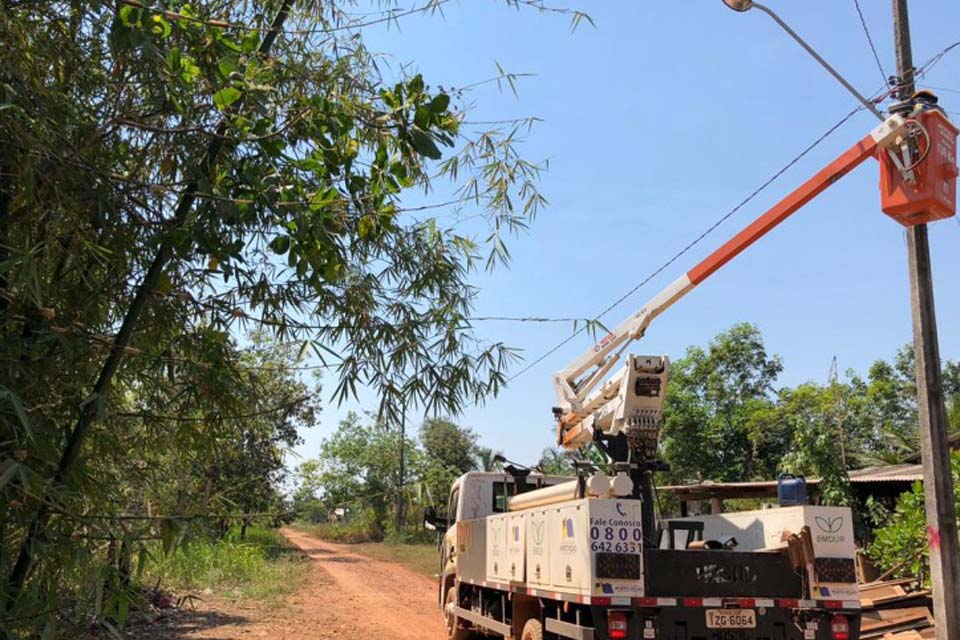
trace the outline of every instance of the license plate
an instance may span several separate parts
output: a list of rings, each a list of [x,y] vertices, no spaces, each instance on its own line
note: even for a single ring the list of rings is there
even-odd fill
[[[706,622],[707,628],[714,629],[751,629],[756,628],[756,617],[755,610],[749,609],[711,609],[706,611]]]

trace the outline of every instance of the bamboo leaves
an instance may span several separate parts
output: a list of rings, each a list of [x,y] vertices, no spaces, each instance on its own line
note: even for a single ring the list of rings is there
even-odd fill
[[[296,13],[298,29],[283,28],[287,13],[272,2],[180,4],[175,10],[133,2],[67,5],[51,1],[15,6],[0,16],[0,38],[9,48],[0,65],[4,191],[17,223],[0,229],[0,298],[5,306],[0,329],[0,437],[27,457],[2,459],[0,492],[11,510],[2,543],[23,548],[7,578],[7,610],[34,614],[62,595],[58,580],[83,551],[91,564],[109,564],[97,539],[151,537],[168,550],[187,529],[177,514],[242,512],[275,506],[282,469],[278,453],[292,447],[320,409],[315,382],[292,372],[297,367],[321,367],[330,377],[328,398],[338,402],[370,389],[383,421],[396,421],[407,405],[451,414],[501,389],[512,350],[474,337],[467,319],[476,293],[470,282],[484,249],[505,260],[507,235],[524,227],[543,200],[536,190],[537,165],[522,159],[514,132],[465,135],[463,94],[431,86],[422,76],[399,72],[386,79],[359,35],[330,29],[329,12]],[[458,206],[474,206],[482,223],[477,234],[454,231],[436,215],[459,214]],[[98,606],[119,613],[125,606],[108,588]],[[437,188],[455,192],[453,205],[428,200]],[[117,512],[145,518],[164,512],[171,519],[110,520]]]

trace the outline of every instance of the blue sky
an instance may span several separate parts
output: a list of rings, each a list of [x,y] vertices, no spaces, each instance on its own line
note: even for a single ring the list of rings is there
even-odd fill
[[[522,149],[530,160],[550,160],[540,186],[550,202],[526,234],[511,239],[511,268],[475,277],[480,293],[475,315],[591,317],[631,288],[730,209],[855,106],[855,101],[763,13],[732,13],[718,0],[671,2],[612,0],[567,5],[587,10],[597,24],[570,32],[567,18],[510,9],[497,0],[459,0],[439,15],[404,18],[400,30],[379,26],[364,30],[369,48],[386,53],[394,69],[407,62],[432,85],[462,85],[496,75],[495,60],[509,72],[537,74],[518,81],[519,98],[490,84],[471,92],[473,121],[531,116],[543,118],[526,137]],[[869,160],[656,320],[633,352],[682,356],[688,345],[701,344],[736,322],[749,321],[761,327],[769,351],[784,358],[783,385],[826,380],[834,355],[842,368],[863,371],[877,357],[889,357],[911,337],[904,229],[880,212],[877,164]],[[583,334],[517,379],[486,406],[468,408],[459,420],[479,433],[482,443],[505,452],[510,459],[532,463],[551,442],[552,374],[592,344]],[[883,84],[851,0],[767,1],[863,93],[872,93]],[[874,127],[876,118],[862,111],[678,262],[602,319],[611,327]],[[955,218],[930,226],[941,352],[944,358],[960,359],[960,224]],[[960,4],[952,0],[916,0],[910,5],[914,56],[917,66],[960,37]],[[520,349],[529,362],[570,334],[569,324],[482,323],[477,333]],[[941,103],[960,121],[960,51],[946,56],[920,84],[940,88]],[[887,75],[894,72],[890,3],[886,0],[860,0]],[[375,406],[375,399],[364,393],[359,403],[328,407],[297,453],[310,458],[348,410]],[[409,416],[414,429],[423,416]]]

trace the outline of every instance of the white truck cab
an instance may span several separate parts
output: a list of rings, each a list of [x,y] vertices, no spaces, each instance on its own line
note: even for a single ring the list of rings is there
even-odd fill
[[[517,492],[514,485],[522,480],[532,490],[572,481],[572,477],[545,475],[533,473],[521,480],[515,478],[508,473],[486,472],[469,472],[462,475],[452,484],[447,502],[445,518],[436,518],[433,527],[443,529],[440,562],[439,599],[442,606],[446,594],[454,584],[458,552],[457,547],[457,523],[470,520],[478,520],[496,514],[507,512],[507,498]]]

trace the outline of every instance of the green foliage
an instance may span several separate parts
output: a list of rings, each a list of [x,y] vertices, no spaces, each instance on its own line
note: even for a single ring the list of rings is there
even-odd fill
[[[373,523],[369,519],[370,510],[362,512],[359,516],[348,514],[346,522],[307,522],[303,521],[295,523],[298,528],[322,539],[340,543],[355,544],[380,541],[373,540],[371,533]]]
[[[927,561],[925,553],[927,544],[923,489],[921,483],[917,482],[910,491],[900,497],[887,525],[874,531],[874,539],[867,549],[867,555],[885,572],[896,568],[891,577],[922,577],[926,575]]]
[[[540,166],[522,157],[516,127],[482,130],[463,125],[471,95],[430,85],[422,76],[401,71],[387,79],[339,3],[203,1],[154,7],[45,0],[9,5],[0,14],[0,140],[0,465],[0,556],[5,614],[44,627],[63,603],[106,622],[101,603],[117,602],[130,578],[128,559],[145,541],[162,534],[172,545],[192,529],[221,533],[227,521],[168,518],[117,521],[113,514],[207,515],[279,510],[282,454],[316,418],[318,385],[295,371],[308,356],[329,369],[333,398],[343,401],[365,384],[379,399],[378,415],[393,425],[407,405],[454,414],[467,403],[499,391],[512,350],[475,338],[468,319],[476,292],[469,280],[478,269],[506,261],[505,236],[525,228],[545,201],[536,188]],[[480,218],[476,238],[438,221],[436,202],[405,209],[404,201],[442,187]],[[114,539],[118,557],[110,557],[101,541]],[[85,578],[66,580],[79,566],[88,570]],[[118,570],[120,580],[100,580]]]
[[[867,549],[867,555],[884,571],[895,570],[892,577],[905,576],[918,576],[925,580],[929,580],[929,555],[924,493],[921,482],[916,482],[911,491],[901,495],[887,524],[876,530],[874,539]],[[951,456],[952,473],[955,487],[960,487],[960,452],[953,452]],[[960,512],[960,490],[955,495],[955,506]]]
[[[279,597],[295,589],[307,569],[297,553],[275,530],[260,527],[248,527],[242,540],[239,529],[234,529],[223,539],[200,538],[181,545],[173,553],[165,554],[153,548],[144,566],[144,582],[150,584],[161,583],[179,592],[197,592],[208,588],[217,591],[229,591],[233,594],[259,601],[276,602]]]
[[[574,475],[574,468],[569,458],[563,450],[552,447],[543,450],[539,461],[536,467],[540,472],[546,475],[563,475],[570,476]]]
[[[497,460],[497,457],[502,455],[502,452],[488,447],[477,445],[474,449],[478,470],[488,472],[498,472],[502,470],[502,466],[501,462]]]
[[[569,452],[559,448],[550,447],[543,450],[539,461],[535,467],[537,471],[546,475],[567,476],[575,475],[574,460],[584,460],[592,462],[594,466],[608,473],[613,473],[607,466],[607,460],[604,454],[594,446],[589,446],[574,452]]]
[[[671,466],[671,474],[680,479],[729,481],[774,475],[778,459],[771,454],[782,446],[782,435],[753,428],[753,416],[770,410],[773,405],[773,385],[783,366],[778,356],[768,356],[759,329],[749,324],[739,324],[715,337],[706,350],[690,346],[685,356],[673,363],[664,418],[663,440],[665,458]]]
[[[848,505],[850,500],[844,449],[848,445],[850,427],[844,420],[845,416],[838,404],[839,385],[822,386],[814,383],[804,383],[793,389],[786,388],[780,391],[775,408],[759,417],[752,426],[755,431],[768,431],[777,433],[784,437],[784,445],[779,463],[779,471],[821,479],[818,491],[822,503],[832,505]]]
[[[372,540],[382,540],[387,531],[388,514],[402,488],[399,484],[400,464],[400,432],[381,421],[373,420],[365,424],[357,414],[351,413],[339,424],[337,431],[323,442],[318,460],[319,484],[323,489],[323,501],[331,514],[338,507],[353,510],[352,518],[360,517],[370,524],[369,534]],[[411,452],[415,446],[408,438],[404,444],[406,452]]]
[[[476,452],[477,448],[477,436],[469,429],[461,427],[450,420],[441,418],[428,418],[422,424],[420,430],[420,442],[426,455],[444,467],[462,473],[477,468]]]
[[[406,521],[419,524],[423,508],[429,505],[444,507],[452,482],[461,474],[478,468],[486,458],[492,466],[494,453],[477,445],[474,432],[445,418],[429,418],[421,425],[419,442],[408,437],[404,441],[404,482],[400,478],[400,432],[369,415],[366,421],[352,412],[323,443],[319,457],[302,464],[298,470],[298,484],[294,493],[294,505],[304,523],[317,525],[313,532],[328,539],[349,542],[418,539],[426,536],[418,525],[415,531],[395,531],[396,506],[398,501],[406,507]]]
[[[465,472],[474,470],[489,471],[498,470],[499,464],[495,459],[499,452],[478,445],[476,433],[469,428],[461,426],[449,419],[436,417],[426,419],[421,426],[419,436],[420,452],[413,457],[414,469],[414,477],[422,481],[422,487],[426,494],[421,501],[439,505],[444,504],[450,487],[454,480]]]
[[[844,381],[838,375],[826,385],[808,381],[795,387],[774,388],[782,366],[779,357],[767,355],[758,328],[741,323],[718,335],[705,350],[691,346],[684,358],[675,361],[668,389],[663,436],[663,454],[672,467],[667,481],[713,480],[718,481],[769,480],[784,472],[820,478],[820,500],[826,504],[851,504],[847,470],[873,465],[897,464],[917,450],[917,420],[912,348],[900,348],[892,362],[877,359],[864,378],[849,370]],[[948,360],[944,365],[944,381],[953,422],[960,406],[960,365]],[[873,519],[881,518],[882,505],[874,505],[858,514]]]

